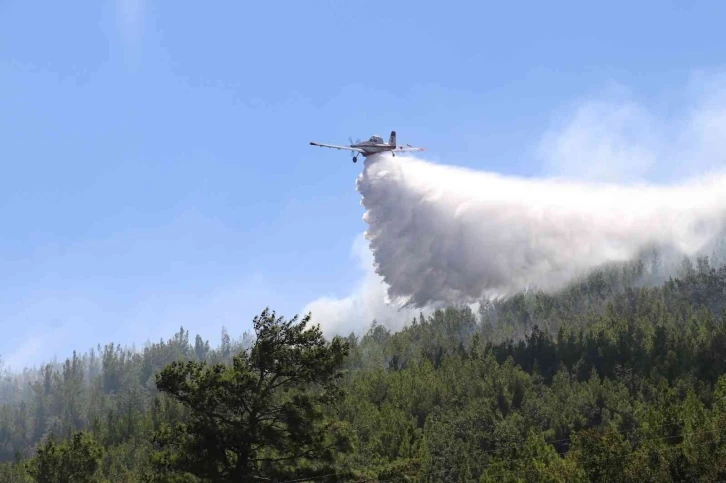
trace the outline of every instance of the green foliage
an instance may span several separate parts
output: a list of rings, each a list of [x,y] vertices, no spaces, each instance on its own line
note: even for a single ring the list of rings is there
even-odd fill
[[[366,333],[326,342],[318,327],[308,327],[311,317],[286,321],[267,311],[255,319],[255,332],[234,340],[225,329],[218,348],[182,329],[167,341],[148,344],[140,352],[108,344],[62,362],[15,374],[0,371],[0,472],[0,481],[36,481],[30,473],[61,471],[60,466],[90,469],[96,482],[167,482],[236,481],[253,476],[279,481],[316,477],[316,481],[503,481],[507,482],[652,481],[726,481],[726,267],[715,268],[704,259],[683,265],[680,277],[645,284],[655,262],[606,267],[555,295],[531,290],[505,300],[483,301],[478,311],[453,307],[417,317],[397,333],[374,322]],[[65,442],[51,435],[67,435]]]
[[[54,438],[50,438],[47,443],[39,448],[35,457],[28,465],[28,474],[39,483],[89,483],[98,481],[98,471],[103,450],[86,432],[75,432],[68,441],[59,444],[55,442]]]
[[[309,315],[298,324],[296,318],[286,321],[265,310],[253,323],[256,339],[249,352],[241,352],[234,357],[231,366],[220,364],[208,366],[203,362],[174,362],[157,375],[157,388],[177,399],[190,410],[189,420],[172,428],[165,426],[155,434],[155,441],[161,448],[172,448],[158,456],[157,465],[167,471],[177,471],[216,481],[243,481],[266,478],[289,479],[302,476],[317,476],[335,472],[335,453],[349,449],[341,423],[326,417],[325,410],[343,397],[337,383],[341,376],[340,368],[348,351],[347,344],[338,339],[327,343],[318,327],[308,328]]]

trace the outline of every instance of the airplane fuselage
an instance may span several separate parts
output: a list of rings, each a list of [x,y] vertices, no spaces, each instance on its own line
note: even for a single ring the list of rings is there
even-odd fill
[[[355,144],[351,146],[362,150],[361,154],[365,157],[376,154],[388,151],[392,151],[397,146],[393,146],[386,144],[375,144],[366,142],[362,143]]]

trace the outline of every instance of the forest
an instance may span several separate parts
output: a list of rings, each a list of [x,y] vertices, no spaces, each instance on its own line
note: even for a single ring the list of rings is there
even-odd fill
[[[565,482],[726,481],[726,268],[704,257],[685,261],[677,273],[658,283],[643,283],[650,268],[642,260],[601,268],[554,294],[530,290],[509,298],[482,301],[476,310],[467,306],[442,308],[409,321],[395,333],[373,320],[366,333],[326,339],[315,322],[315,314],[285,318],[266,308],[254,319],[252,332],[233,338],[224,329],[218,348],[182,328],[170,338],[134,351],[112,343],[69,356],[65,361],[14,374],[3,370],[0,385],[0,482],[339,482]]]

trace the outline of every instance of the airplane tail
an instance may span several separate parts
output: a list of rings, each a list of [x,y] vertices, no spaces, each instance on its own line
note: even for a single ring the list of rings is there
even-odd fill
[[[389,145],[395,146],[396,144],[396,133],[395,131],[391,131],[390,137],[389,140]]]

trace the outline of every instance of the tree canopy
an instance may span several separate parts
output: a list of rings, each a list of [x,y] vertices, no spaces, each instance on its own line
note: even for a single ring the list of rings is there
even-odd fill
[[[679,275],[656,285],[637,283],[645,266],[636,263],[599,270],[556,294],[531,291],[502,300],[484,300],[477,311],[455,306],[416,317],[396,333],[375,322],[365,333],[327,340],[313,323],[315,314],[287,320],[267,310],[254,319],[254,332],[235,339],[224,329],[218,348],[182,329],[170,338],[133,351],[111,343],[34,370],[0,374],[0,481],[56,481],[42,476],[73,469],[76,481],[119,482],[152,481],[390,481],[557,481],[724,481],[726,469],[726,270],[703,259],[685,265]]]
[[[348,344],[337,338],[330,343],[325,341],[318,327],[308,328],[309,315],[296,324],[297,318],[287,321],[266,310],[253,321],[255,340],[250,350],[240,352],[233,357],[231,366],[220,363],[210,366],[203,361],[173,362],[156,376],[158,389],[180,401],[189,411],[189,418],[172,429],[165,426],[154,437],[161,448],[174,448],[165,452],[158,462],[165,470],[185,472],[215,481],[246,481],[276,478],[280,480],[334,473],[335,452],[348,450],[348,441],[335,418],[327,417],[325,410],[340,400],[342,393],[337,384],[342,374],[340,369],[348,352]]]

